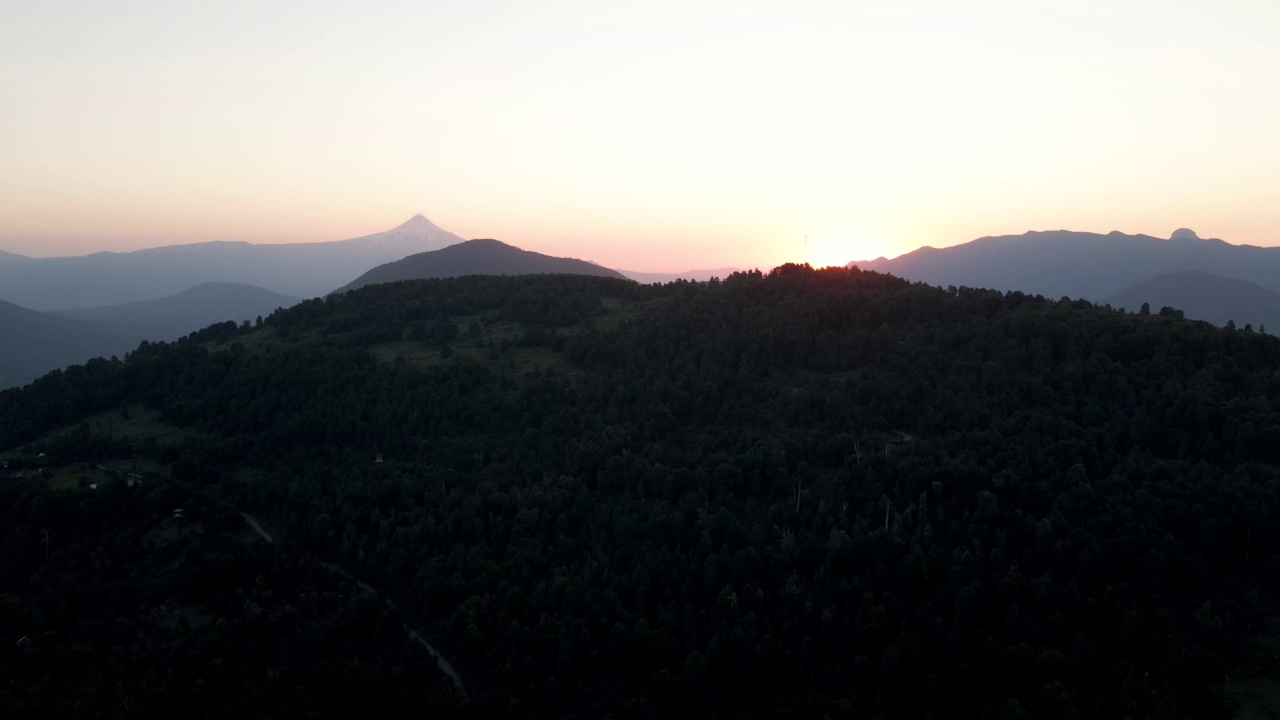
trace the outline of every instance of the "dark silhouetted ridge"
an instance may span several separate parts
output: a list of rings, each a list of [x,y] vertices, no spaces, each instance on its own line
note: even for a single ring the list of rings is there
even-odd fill
[[[437,251],[421,253],[372,269],[340,290],[347,291],[368,285],[418,279],[444,278],[479,275],[575,274],[626,279],[622,274],[587,261],[549,256],[520,249],[493,239],[475,239]]]
[[[739,272],[739,268],[717,268],[715,269],[694,269],[679,273],[636,272],[638,271],[619,270],[620,273],[629,278],[643,284],[665,283],[680,280],[704,282],[713,278],[725,278],[735,272]]]

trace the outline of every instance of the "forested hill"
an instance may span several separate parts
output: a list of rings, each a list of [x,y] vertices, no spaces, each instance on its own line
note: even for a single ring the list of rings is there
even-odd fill
[[[385,717],[695,717],[1176,718],[1229,716],[1228,674],[1240,684],[1245,643],[1266,629],[1280,576],[1280,340],[1158,313],[1142,317],[1076,302],[966,289],[951,292],[865,271],[788,266],[713,282],[652,286],[587,276],[478,277],[373,285],[275,313],[258,327],[215,326],[176,344],[145,344],[123,362],[98,361],[0,394],[0,446],[12,467],[39,475],[0,482],[0,647],[20,649],[0,655],[0,700],[13,716],[87,716],[124,716]],[[457,667],[471,700],[461,700],[404,628],[418,628]],[[76,489],[75,474],[136,463],[144,484],[102,478],[97,490]],[[244,528],[241,511],[262,522],[274,545]]]
[[[562,273],[608,277],[623,279],[623,275],[607,268],[577,259],[553,257],[520,249],[492,239],[480,239],[468,241],[435,251],[419,253],[373,268],[339,291],[347,291],[373,284],[411,280],[447,278],[475,275],[514,275]]]

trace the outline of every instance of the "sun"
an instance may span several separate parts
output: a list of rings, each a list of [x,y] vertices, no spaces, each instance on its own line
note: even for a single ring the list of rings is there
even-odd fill
[[[851,262],[870,260],[884,255],[880,244],[867,236],[851,233],[834,233],[828,236],[809,237],[807,248],[807,262],[815,268],[834,266],[844,266]]]

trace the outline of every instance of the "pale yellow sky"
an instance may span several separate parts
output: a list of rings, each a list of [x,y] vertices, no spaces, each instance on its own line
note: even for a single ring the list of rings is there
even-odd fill
[[[772,265],[802,258],[806,233],[814,263],[836,263],[1034,228],[1165,234],[1182,225],[1236,243],[1280,245],[1280,2],[1260,1],[1178,3],[1167,0],[799,2],[340,2],[77,2],[9,0],[0,14],[0,249],[40,256],[223,239],[268,242],[334,240],[389,229],[418,211],[463,237],[494,237],[530,249],[636,270]]]

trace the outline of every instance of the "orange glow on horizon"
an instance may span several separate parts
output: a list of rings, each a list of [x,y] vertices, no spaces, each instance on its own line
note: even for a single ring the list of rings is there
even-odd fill
[[[871,235],[855,231],[847,231],[808,238],[807,261],[813,268],[821,268],[833,266],[844,266],[848,264],[876,259],[882,256],[896,255],[886,244],[873,238]]]
[[[345,2],[314,0],[302,14],[289,3],[105,3],[16,3],[0,29],[0,250],[35,256],[71,255],[220,240],[265,243],[332,241],[392,229],[420,210],[435,224],[463,238],[491,237],[529,250],[635,271],[668,272],[728,267],[769,268],[806,259],[814,266],[838,265],[1032,230],[1142,233],[1165,237],[1178,226],[1235,244],[1280,245],[1280,95],[1269,91],[1280,69],[1272,38],[1280,34],[1274,2],[1146,4],[1152,11],[1118,13],[1110,2],[961,4],[929,0],[853,3],[708,0],[704,3],[397,3],[375,13]],[[1045,38],[1068,38],[1046,53]]]

